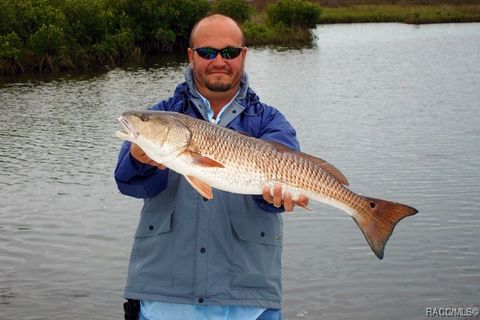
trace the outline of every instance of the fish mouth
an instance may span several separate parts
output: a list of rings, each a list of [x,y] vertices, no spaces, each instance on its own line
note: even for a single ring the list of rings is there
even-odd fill
[[[118,118],[118,120],[121,124],[124,130],[125,131],[116,131],[116,136],[119,138],[124,139],[128,139],[128,140],[137,138],[139,134],[137,130],[130,124],[126,117],[122,116]]]

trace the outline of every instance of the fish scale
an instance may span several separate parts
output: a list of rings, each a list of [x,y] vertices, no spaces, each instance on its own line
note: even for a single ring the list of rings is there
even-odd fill
[[[350,191],[336,182],[335,188],[326,188],[326,186],[333,186],[335,179],[314,163],[306,161],[302,158],[292,153],[279,152],[271,145],[260,140],[246,137],[235,132],[221,127],[213,126],[207,122],[199,121],[193,118],[187,118],[187,126],[192,131],[191,147],[205,156],[213,159],[226,166],[234,167],[237,176],[250,170],[256,171],[264,177],[256,194],[262,194],[263,184],[278,182],[293,190],[297,189],[306,190],[311,197],[317,200],[322,199],[326,196],[330,198],[329,193],[336,194]]]
[[[304,195],[316,201],[331,205],[344,211],[352,217],[359,227],[376,256],[382,260],[385,245],[395,226],[401,219],[417,213],[416,209],[402,204],[358,195],[345,186],[349,183],[340,171],[325,161],[310,155],[290,150],[283,146],[247,136],[217,125],[179,113],[160,111],[134,111],[124,113],[119,119],[126,132],[117,132],[118,137],[137,144],[153,160],[166,166],[184,176],[191,185],[205,197],[213,198],[212,187],[222,190],[242,194],[262,194],[263,188],[268,185],[272,190],[275,184],[280,184],[283,192],[289,192],[294,202],[300,195]]]

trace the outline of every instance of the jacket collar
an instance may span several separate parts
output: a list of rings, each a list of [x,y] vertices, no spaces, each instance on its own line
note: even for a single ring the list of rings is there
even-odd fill
[[[224,111],[218,124],[222,126],[226,126],[234,119],[243,112],[245,108],[244,103],[248,93],[249,85],[248,77],[245,71],[240,84],[239,92],[235,99]],[[193,76],[193,72],[190,65],[185,70],[185,78],[190,100],[194,106],[202,116],[206,120],[208,121],[207,108],[195,87]]]
[[[197,91],[195,87],[193,76],[193,71],[190,65],[188,65],[184,72],[185,79],[190,93],[199,98],[200,98]],[[249,86],[249,82],[247,73],[244,70],[243,74],[242,79],[240,82],[240,89],[238,94],[235,100],[244,100],[247,95],[248,90]]]

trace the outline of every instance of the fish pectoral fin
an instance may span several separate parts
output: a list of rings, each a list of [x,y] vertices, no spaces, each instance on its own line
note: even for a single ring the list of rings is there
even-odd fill
[[[197,152],[193,151],[188,151],[192,159],[193,164],[203,167],[213,167],[224,168],[224,165],[208,157],[206,157]]]
[[[163,163],[171,161],[175,159],[180,155],[186,151],[188,147],[188,145],[185,145],[168,154],[163,156],[161,161],[156,161],[159,163]],[[149,157],[151,156],[147,154]]]
[[[199,179],[193,176],[187,175],[189,176],[185,176],[186,179],[194,189],[198,192],[204,197],[210,201],[213,197],[213,192],[211,186],[210,186]]]

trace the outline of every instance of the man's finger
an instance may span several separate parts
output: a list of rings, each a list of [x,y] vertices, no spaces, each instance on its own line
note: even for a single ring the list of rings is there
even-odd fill
[[[134,158],[140,162],[145,163],[147,163],[148,160],[150,160],[150,158],[148,158],[142,149],[137,145],[133,143],[132,143],[130,148],[130,152],[133,157]]]
[[[291,194],[287,192],[284,194],[283,205],[286,212],[292,212],[294,207],[294,206]]]
[[[276,184],[274,185],[273,200],[273,205],[278,208],[282,205],[282,189],[280,184]]]
[[[130,152],[133,158],[142,163],[150,165],[162,170],[166,168],[165,166],[155,161],[148,157],[142,149],[137,145],[133,143],[131,145]]]
[[[297,201],[296,202],[300,205],[304,207],[306,207],[307,206],[309,202],[309,198],[303,195],[300,195]]]
[[[263,189],[263,197],[266,202],[270,204],[274,203],[273,202],[273,196],[272,196],[270,191],[270,187],[266,186]]]
[[[308,197],[304,196],[305,195],[300,195],[298,199],[294,201],[294,205],[300,206],[301,207],[309,211],[312,211],[307,207],[309,202],[309,201]]]

